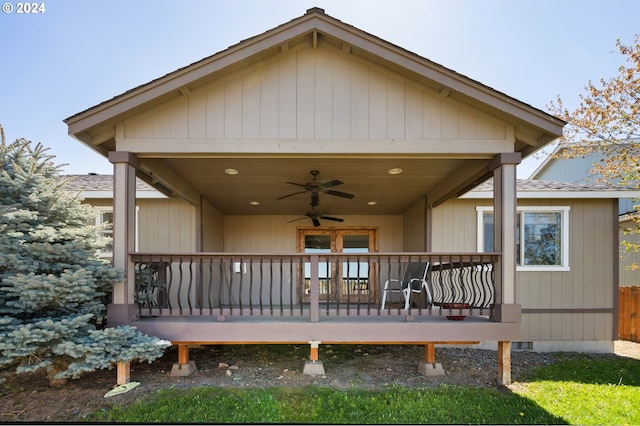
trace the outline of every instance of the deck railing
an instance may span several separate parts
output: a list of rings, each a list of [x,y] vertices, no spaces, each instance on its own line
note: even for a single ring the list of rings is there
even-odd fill
[[[183,254],[134,253],[130,255],[135,269],[135,294],[139,316],[215,316],[220,320],[232,316],[278,316],[307,317],[312,321],[318,321],[323,317],[342,316],[415,316],[488,315],[495,300],[494,264],[500,257],[495,253],[442,254],[422,253],[312,254],[281,254],[199,253]],[[409,308],[405,310],[405,299],[397,280],[402,280],[408,269],[416,269],[415,265],[426,265],[427,271],[423,285],[423,272],[415,273]],[[384,309],[381,302],[386,292],[386,299]]]

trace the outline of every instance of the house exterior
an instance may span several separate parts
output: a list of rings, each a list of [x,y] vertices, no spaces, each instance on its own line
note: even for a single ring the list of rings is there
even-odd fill
[[[114,164],[113,263],[127,272],[124,281],[116,286],[108,314],[109,324],[131,324],[148,333],[170,340],[179,346],[178,370],[193,371],[188,356],[188,344],[309,343],[311,365],[318,362],[318,347],[324,343],[386,343],[425,344],[425,365],[430,365],[435,342],[498,341],[498,382],[510,382],[510,342],[521,341],[522,313],[517,293],[516,250],[516,166],[522,158],[542,148],[561,134],[563,121],[325,14],[315,7],[298,18],[65,119],[71,136],[107,157]],[[492,177],[493,250],[478,251],[475,244],[460,246],[440,242],[437,209]],[[403,303],[380,308],[386,282],[401,277],[411,262],[427,265],[422,294],[406,310]],[[136,209],[136,176],[167,196],[180,215],[168,210]],[[466,217],[447,216],[452,232],[465,225]],[[447,317],[463,317],[465,321],[449,321]],[[143,215],[158,215],[147,223]]]
[[[547,181],[557,181],[575,183],[597,183],[602,178],[593,173],[593,164],[601,161],[604,157],[603,153],[593,152],[584,156],[569,159],[563,158],[562,153],[565,148],[557,146],[554,150],[532,174],[531,179]],[[637,206],[640,202],[637,195],[629,197],[620,197],[618,209],[619,219],[619,240],[640,244],[640,236],[636,233],[625,233],[625,229],[633,229],[637,227],[637,223],[632,219],[637,213]],[[640,253],[629,252],[620,246],[620,276],[619,285],[623,287],[636,286],[640,285],[640,270],[631,268],[632,264],[640,265]]]
[[[617,335],[616,325],[618,280],[617,249],[617,197],[635,196],[637,192],[595,184],[578,184],[518,179],[517,184],[517,209],[520,234],[517,239],[520,252],[517,256],[517,301],[522,307],[520,340],[512,343],[518,348],[540,351],[571,351],[612,352]],[[456,198],[452,199],[433,209],[432,218],[434,233],[432,237],[433,252],[445,253],[461,250],[465,252],[486,252],[493,236],[491,218],[493,211],[493,183],[489,181]],[[138,179],[137,220],[139,233],[136,237],[136,245],[141,252],[169,252],[173,244],[180,244],[182,251],[193,252],[190,242],[171,238],[161,230],[174,229],[183,237],[192,236],[196,209],[184,200],[168,198]],[[99,216],[113,211],[112,195],[113,177],[109,175],[72,175],[69,189],[82,192],[85,201],[98,209]],[[530,253],[545,253],[529,248],[536,245],[542,230],[550,228],[553,233],[553,255],[531,258]],[[481,346],[492,348],[491,342],[482,342]]]

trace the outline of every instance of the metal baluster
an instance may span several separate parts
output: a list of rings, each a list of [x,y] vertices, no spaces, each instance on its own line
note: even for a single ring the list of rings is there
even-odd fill
[[[243,270],[244,264],[244,260],[241,256],[240,258],[239,267],[239,276],[240,274],[239,281],[238,301],[240,313],[241,316],[243,313],[243,304],[242,297],[243,293],[242,290],[244,278],[244,268]]]
[[[209,258],[209,276],[208,297],[210,315],[213,315],[213,299],[212,301],[213,293],[212,291],[213,287],[213,258]]]
[[[250,315],[253,316],[253,283],[254,285],[253,278],[253,258],[250,258],[249,261],[249,303]]]
[[[261,255],[259,266],[260,264],[259,280],[260,278],[259,289],[259,303],[260,315],[262,316],[264,312],[263,301],[263,282],[264,278],[263,267],[263,258]]]

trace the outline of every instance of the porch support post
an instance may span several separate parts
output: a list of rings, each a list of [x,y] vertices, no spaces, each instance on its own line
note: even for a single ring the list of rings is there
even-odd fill
[[[516,303],[516,242],[517,190],[516,167],[521,161],[521,153],[502,153],[494,158],[490,166],[493,171],[494,187],[494,251],[502,254],[494,268],[496,288],[496,299],[489,318],[495,322],[521,323],[521,306]],[[511,341],[498,341],[498,384],[507,385],[511,383]]]
[[[178,344],[178,363],[174,363],[172,367],[171,374],[172,377],[179,377],[188,376],[194,373],[197,369],[194,361],[189,361],[189,346],[186,344]]]
[[[425,351],[424,355],[424,359],[419,361],[418,368],[418,372],[423,375],[428,377],[435,376],[441,376],[445,375],[445,371],[440,363],[436,363],[435,352],[435,344],[432,342],[427,342],[424,346]]]
[[[495,303],[491,313],[491,320],[498,322],[520,322],[521,307],[516,304],[516,216],[517,204],[516,181],[516,166],[521,160],[521,153],[502,153],[495,157],[489,167],[493,170],[494,188],[494,251],[502,254],[494,268],[496,288],[495,289]]]
[[[498,341],[498,385],[511,385],[511,342],[505,341]]]
[[[135,220],[136,198],[136,169],[140,166],[137,157],[130,152],[112,151],[109,155],[109,160],[114,166],[113,222],[113,266],[124,271],[123,281],[116,283],[113,289],[113,301],[107,308],[107,321],[109,326],[128,324],[134,319],[136,308],[134,299],[135,283],[135,276],[133,264],[129,261],[129,253],[135,250]]]
[[[130,362],[119,362],[116,364],[117,374],[117,385],[122,385],[126,384],[130,382]]]
[[[304,365],[303,374],[310,375],[324,375],[325,373],[324,367],[322,361],[318,361],[319,344],[322,342],[313,340],[308,342],[311,345],[310,360],[307,360]]]

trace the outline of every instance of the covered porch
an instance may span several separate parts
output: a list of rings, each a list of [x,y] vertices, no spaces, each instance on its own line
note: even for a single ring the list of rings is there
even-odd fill
[[[181,346],[179,364],[188,363],[188,343],[310,343],[312,359],[319,343],[412,343],[500,341],[498,382],[509,383],[509,343],[520,336],[520,307],[516,302],[516,164],[560,135],[564,123],[548,114],[325,14],[315,7],[302,16],[66,119],[70,135],[107,157],[114,164],[113,223],[113,264],[125,271],[125,279],[115,287],[108,314],[108,324],[130,324]],[[444,226],[434,225],[434,208],[493,177],[493,247],[485,253],[449,237]],[[136,177],[144,180],[172,200],[180,199],[191,206],[187,214],[161,214],[159,205],[139,222],[136,209]],[[413,261],[430,264],[424,287],[410,297],[409,307],[401,292],[383,306],[384,284]],[[304,241],[309,228],[328,235],[368,229],[368,243],[357,253],[349,252],[339,238],[318,252]],[[474,217],[446,217],[447,227],[476,230]],[[140,226],[146,239],[138,250],[136,239]],[[464,321],[450,321],[446,316],[465,316]]]

